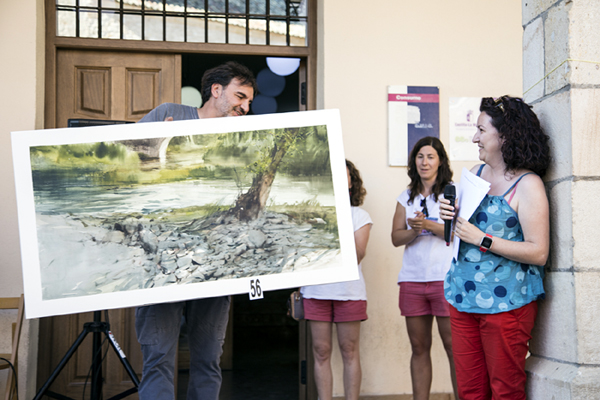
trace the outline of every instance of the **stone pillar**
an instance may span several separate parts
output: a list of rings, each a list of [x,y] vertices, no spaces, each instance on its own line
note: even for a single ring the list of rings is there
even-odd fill
[[[523,40],[524,100],[533,105],[545,131],[550,135],[553,161],[545,180],[550,202],[551,236],[551,250],[545,278],[546,300],[541,302],[531,345],[531,356],[527,362],[528,380],[527,387],[529,399],[582,399],[600,399],[600,234],[600,211],[596,205],[600,200],[600,0],[522,0],[524,33]]]

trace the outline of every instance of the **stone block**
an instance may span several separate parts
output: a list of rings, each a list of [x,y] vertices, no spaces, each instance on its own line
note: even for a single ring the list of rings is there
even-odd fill
[[[557,0],[522,0],[522,22],[523,26],[527,25],[529,22],[548,10]]]
[[[576,270],[592,270],[600,272],[600,247],[597,240],[598,236],[597,231],[600,224],[600,214],[590,207],[590,203],[600,195],[600,181],[594,180],[580,180],[573,183],[572,187],[573,251],[573,265]]]
[[[525,93],[524,98],[526,102],[531,102],[544,96],[544,81],[536,83],[545,76],[544,60],[544,32],[543,19],[540,17],[532,21],[533,22],[525,27],[523,35],[523,89]]]
[[[546,98],[541,102],[534,105],[534,112],[538,115],[543,130],[551,138],[549,143],[551,155],[551,161],[543,181],[550,182],[567,178],[572,176],[571,125],[570,94],[567,92],[562,92],[555,96]]]
[[[593,63],[587,62],[586,59],[581,58],[570,62],[570,66],[571,72],[570,81],[571,85],[600,85],[600,61]]]
[[[577,332],[578,354],[578,363],[600,365],[600,334],[600,307],[600,292],[598,289],[598,283],[600,279],[600,271],[588,271],[584,272],[575,272],[574,278],[576,299],[575,297]]]
[[[575,288],[573,272],[549,272],[544,281],[546,293],[546,299],[539,302],[538,314],[532,334],[532,339],[530,343],[530,350],[533,355],[573,362],[577,362],[577,330],[575,310]]]
[[[572,135],[573,176],[577,177],[596,177],[600,176],[600,158],[597,151],[600,147],[600,135],[598,135],[600,128],[600,89],[588,88],[586,89],[571,89],[572,131],[577,134]]]
[[[596,366],[581,366],[559,362],[552,360],[531,357],[527,360],[526,369],[528,373],[527,388],[527,399],[536,400],[558,399],[563,400],[587,400],[600,398],[600,367]]]
[[[571,2],[566,5],[562,2],[549,9],[544,22],[544,31],[545,39],[544,43],[545,55],[545,71],[548,73],[558,66],[561,65],[547,77],[545,81],[545,93],[550,94],[563,88],[569,84],[570,74],[570,66],[569,62],[565,62],[569,57],[569,21],[568,12],[571,6]]]
[[[546,98],[542,101],[534,105],[533,109],[540,121],[541,125],[544,130],[550,137],[550,142],[552,161],[549,169],[544,178],[546,182],[568,178],[572,175],[572,156],[571,143],[572,139],[571,120],[571,96],[570,92],[561,92]]]
[[[550,250],[549,259],[547,263],[547,268],[554,271],[559,270],[563,271],[573,268],[573,227],[572,210],[571,181],[567,180],[556,184],[549,190],[550,220]]]
[[[600,84],[600,45],[600,28],[600,3],[596,0],[582,0],[574,2],[569,14],[569,52],[570,58],[576,60],[571,62],[571,85],[596,85]]]
[[[600,55],[600,49],[597,45],[600,40],[600,30],[597,28],[600,23],[600,3],[596,0],[580,0],[574,2],[569,12],[570,27],[569,31],[570,45],[569,51],[572,58],[580,58],[593,60],[597,60]]]
[[[576,365],[561,363],[531,355],[526,362],[526,370],[528,375],[526,389],[528,399],[556,399],[567,400],[572,399],[571,392],[571,383],[577,377],[578,369]]]

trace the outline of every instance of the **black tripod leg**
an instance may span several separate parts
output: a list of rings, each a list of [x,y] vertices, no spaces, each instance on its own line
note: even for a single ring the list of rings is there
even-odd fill
[[[34,400],[39,400],[45,393],[65,366],[66,364],[75,352],[86,336],[89,332],[88,328],[85,325],[83,330],[70,348],[65,355],[51,375],[39,391],[34,398]]]
[[[124,353],[121,349],[114,336],[107,326],[105,333],[109,339],[109,341],[127,372],[130,377],[136,388],[139,387],[140,382],[135,372],[128,361]]]

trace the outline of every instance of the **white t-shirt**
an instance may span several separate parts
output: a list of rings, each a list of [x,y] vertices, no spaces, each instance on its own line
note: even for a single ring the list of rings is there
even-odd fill
[[[412,241],[405,245],[402,267],[398,276],[398,282],[424,282],[443,281],[447,272],[449,269],[452,256],[452,246],[446,246],[443,236],[439,237],[434,235],[430,232],[424,231]],[[407,188],[396,200],[406,209],[406,218],[413,218],[416,211],[422,211],[421,203],[424,198],[422,194],[415,196],[412,203],[408,205],[409,195],[409,191]],[[435,201],[432,196],[427,196],[426,203],[430,220],[440,223],[444,222],[439,216],[439,202]],[[408,229],[412,229],[406,221]]]
[[[351,300],[367,300],[366,289],[361,264],[358,265],[359,276],[358,280],[328,284],[308,286],[300,288],[303,297],[308,298],[326,300],[338,300],[342,301]],[[351,209],[353,228],[355,232],[359,229],[368,224],[372,224],[372,220],[367,212],[361,208],[352,206]]]

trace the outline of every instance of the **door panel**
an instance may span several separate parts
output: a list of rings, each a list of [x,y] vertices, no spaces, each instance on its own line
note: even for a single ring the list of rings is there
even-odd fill
[[[83,118],[137,121],[155,107],[164,102],[180,102],[181,76],[181,56],[176,54],[154,54],[69,50],[58,50],[57,55],[56,122],[56,127],[66,127],[68,118]]]
[[[58,50],[56,70],[56,128],[67,127],[69,118],[103,119],[137,121],[153,108],[164,102],[180,102],[181,84],[181,56],[177,54],[153,54],[73,50]],[[38,388],[43,385],[83,329],[84,323],[93,321],[93,312],[40,319],[38,376]],[[84,387],[88,399],[91,380],[89,375],[92,358],[92,334],[89,334],[50,388],[52,392],[58,393],[74,398],[81,398]],[[141,379],[142,365],[141,350],[136,338],[134,324],[134,308],[108,311],[112,332],[135,372]],[[105,383],[103,389],[104,398],[109,398],[134,386],[112,347],[107,350],[102,372]],[[109,345],[105,342],[102,347],[104,353]],[[137,393],[127,399],[137,399]]]
[[[128,69],[126,72],[126,84],[128,105],[126,118],[132,118],[138,120],[159,104],[162,103],[159,98],[161,82],[160,83],[161,70],[146,70]]]

